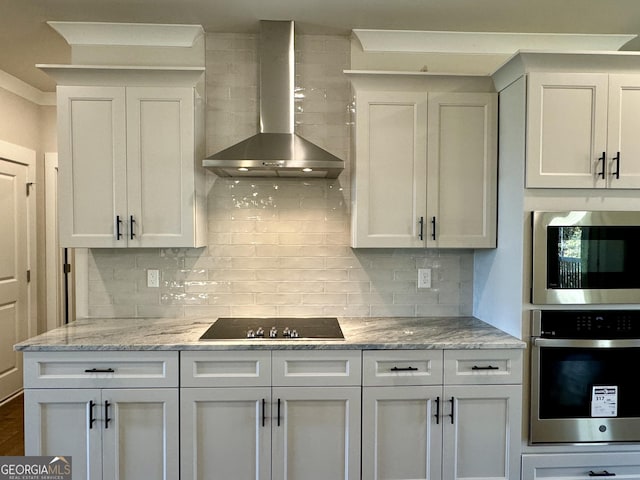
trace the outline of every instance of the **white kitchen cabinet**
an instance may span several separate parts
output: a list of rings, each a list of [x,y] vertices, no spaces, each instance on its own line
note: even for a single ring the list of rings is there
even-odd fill
[[[526,187],[572,188],[640,188],[640,138],[637,134],[640,124],[640,75],[633,74],[533,72],[528,76],[527,145]]]
[[[470,478],[519,479],[520,458],[521,368],[521,351],[504,350],[427,351],[363,351],[363,469],[363,478],[378,479],[449,479]],[[441,369],[426,375],[433,367]]]
[[[352,480],[360,478],[360,351],[238,351],[234,352],[183,352],[181,362],[182,381],[181,398],[181,430],[182,434],[181,479],[218,479],[239,478],[303,480],[330,478]]]
[[[497,164],[497,95],[492,93],[440,93],[421,90],[413,91],[361,90],[356,88],[356,158],[353,175],[352,247],[407,247],[474,248],[495,247]]]
[[[199,164],[202,141],[200,103],[196,89],[188,86],[80,86],[62,85],[57,88],[58,112],[60,245],[68,247],[195,247],[204,245],[204,223],[203,172]]]
[[[46,352],[48,353],[25,353],[25,454],[30,455],[64,455],[72,457],[74,478],[91,479],[158,479],[178,477],[178,398],[177,353],[138,352],[134,354],[121,352]],[[150,388],[129,388],[133,382]]]
[[[608,478],[613,477],[617,479],[636,480],[640,477],[640,454],[636,452],[610,452],[606,453],[590,453],[526,454],[522,456],[522,480],[590,480],[594,478]]]

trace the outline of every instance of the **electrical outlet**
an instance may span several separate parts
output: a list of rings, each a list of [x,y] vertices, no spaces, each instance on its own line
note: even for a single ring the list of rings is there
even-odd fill
[[[423,269],[418,269],[418,288],[425,289],[431,288],[431,269],[427,268]]]
[[[159,286],[159,270],[157,269],[148,269],[147,272],[147,287],[154,288],[158,288]]]

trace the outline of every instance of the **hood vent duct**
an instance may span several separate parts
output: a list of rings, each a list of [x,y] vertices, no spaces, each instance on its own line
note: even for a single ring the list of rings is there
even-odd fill
[[[261,21],[259,53],[260,81],[259,93],[260,107],[260,133],[206,158],[202,165],[222,177],[292,177],[315,178],[336,178],[344,168],[344,161],[294,133],[294,23],[290,21],[266,21]]]

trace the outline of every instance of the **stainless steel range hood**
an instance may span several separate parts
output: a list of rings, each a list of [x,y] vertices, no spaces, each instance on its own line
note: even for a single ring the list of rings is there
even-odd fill
[[[226,149],[212,155],[203,160],[203,165],[222,177],[277,177],[336,178],[344,168],[344,161],[294,133],[294,23],[290,21],[261,21],[259,56],[260,60],[260,133]]]

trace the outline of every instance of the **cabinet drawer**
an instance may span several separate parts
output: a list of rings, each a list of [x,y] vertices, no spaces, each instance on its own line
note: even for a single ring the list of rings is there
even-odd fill
[[[273,386],[341,386],[354,385],[361,386],[361,352],[349,350],[343,351],[329,351],[307,350],[305,351],[273,351],[272,355],[273,381]]]
[[[590,480],[597,478],[631,479],[636,480],[640,478],[640,454],[636,452],[569,454],[526,454],[522,456],[522,480],[539,480],[543,479],[556,480]]]
[[[445,350],[444,355],[444,384],[522,384],[522,350],[510,349],[503,349],[481,350],[475,349],[471,350]]]
[[[442,350],[387,350],[383,351],[363,351],[363,386],[425,385],[435,385],[442,384],[443,378],[442,374],[443,358]]]
[[[129,387],[178,387],[178,352],[168,352],[146,351],[142,352],[108,351],[84,352],[24,352],[24,378],[25,388],[106,388]]]
[[[247,386],[271,386],[271,351],[185,351],[181,353],[181,364],[180,368],[181,378],[181,387],[224,387]]]

